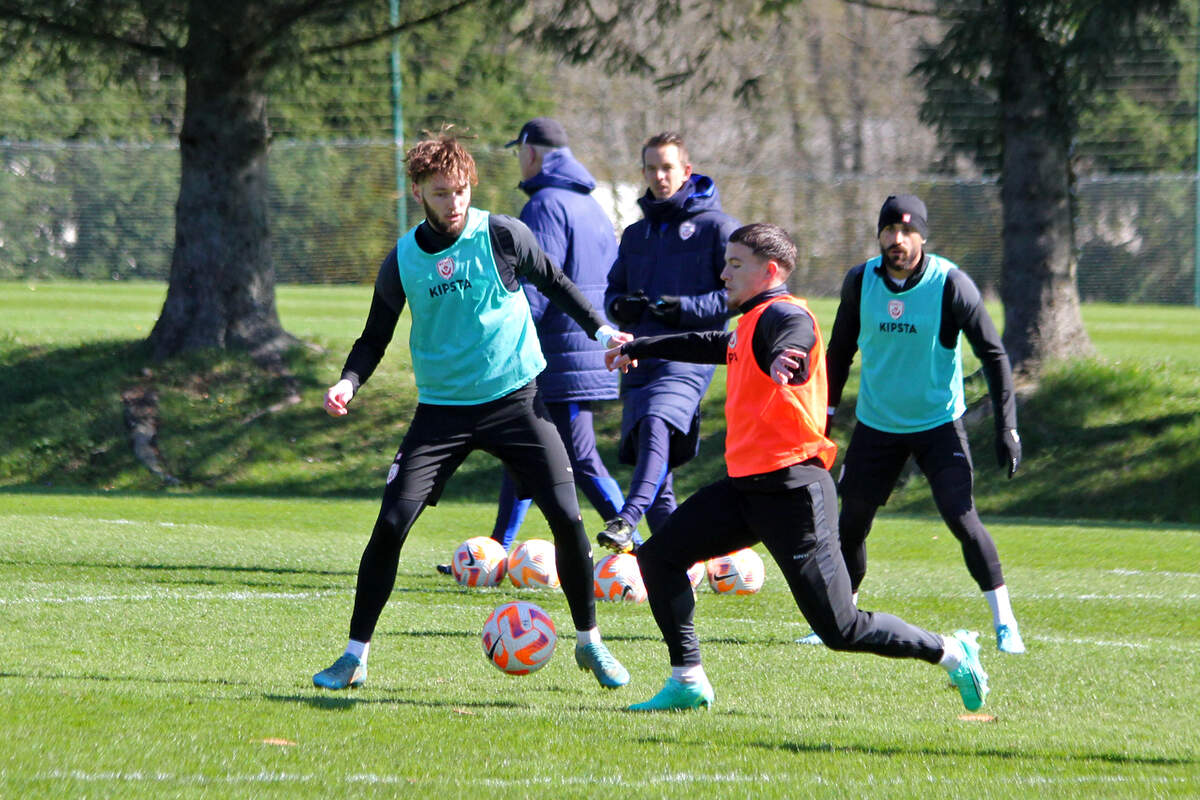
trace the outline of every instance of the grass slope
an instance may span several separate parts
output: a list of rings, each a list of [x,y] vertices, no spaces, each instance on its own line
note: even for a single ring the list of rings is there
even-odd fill
[[[1200,733],[1190,689],[1199,670],[1200,531],[1171,527],[1010,523],[992,525],[1002,550],[1018,554],[1007,571],[1029,649],[1025,657],[997,655],[988,612],[939,523],[893,516],[878,522],[862,602],[945,633],[961,625],[983,630],[983,658],[993,686],[985,721],[969,721],[942,671],[927,664],[844,654],[792,644],[806,630],[772,561],[762,593],[741,599],[700,592],[696,624],[718,701],[709,713],[630,716],[620,709],[657,691],[666,674],[666,653],[646,605],[600,604],[599,619],[611,647],[634,675],[628,688],[606,692],[573,665],[568,616],[561,592],[461,588],[431,569],[465,534],[488,526],[492,504],[444,503],[423,516],[405,548],[398,583],[373,645],[367,687],[343,694],[316,691],[309,677],[341,652],[359,553],[376,508],[373,500],[10,493],[0,495],[0,727],[0,796],[27,798],[557,797],[794,797],[1182,798],[1200,795]],[[530,677],[505,677],[484,659],[478,633],[490,608],[513,597],[534,600],[550,611],[564,637],[550,665]]]
[[[211,491],[265,495],[374,497],[416,402],[403,330],[347,418],[331,421],[319,408],[324,389],[336,379],[346,352],[359,332],[370,297],[370,287],[280,286],[277,294],[283,325],[315,346],[290,354],[304,402],[273,413],[263,413],[283,396],[283,382],[260,372],[242,355],[216,352],[160,364],[149,361],[141,343],[152,326],[166,289],[160,284],[24,283],[0,283],[0,386],[0,413],[6,421],[6,445],[0,453],[0,487],[165,491],[159,480],[133,458],[119,396],[127,389],[144,385],[156,389],[161,413],[158,443],[169,471],[183,482],[171,494]],[[978,478],[977,501],[984,515],[1137,520],[1200,524],[1200,349],[1195,346],[1200,310],[1183,307],[1087,305],[1083,317],[1102,358],[1058,367],[1019,411],[1026,458],[1016,480],[1004,480],[994,466],[990,420],[971,433]],[[677,472],[677,487],[684,496],[721,473],[723,374],[720,370],[704,404],[705,433],[699,458]],[[478,454],[470,459],[448,488],[449,499],[489,502],[500,478],[495,461]],[[620,408],[607,403],[597,415],[602,452],[622,482],[629,474],[614,458]],[[918,477],[895,494],[890,511],[935,513],[923,480]],[[824,326],[833,323],[835,301],[817,298],[812,304]],[[841,416],[835,438],[844,446],[852,421]],[[985,394],[981,380],[970,387],[977,401]],[[852,378],[847,400],[857,391]]]

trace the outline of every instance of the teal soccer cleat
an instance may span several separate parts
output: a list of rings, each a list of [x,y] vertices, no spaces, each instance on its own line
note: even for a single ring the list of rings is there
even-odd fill
[[[674,678],[669,678],[662,689],[646,702],[629,705],[627,710],[636,712],[651,711],[679,711],[701,708],[708,709],[714,701],[714,692],[710,683],[705,679],[697,683],[686,684]]]
[[[575,650],[575,659],[578,666],[582,670],[591,670],[601,685],[607,688],[617,688],[628,683],[630,679],[629,673],[611,654],[602,642],[596,642],[587,644],[577,644]]]
[[[810,632],[810,633],[794,641],[798,644],[813,646],[820,646],[825,644],[818,634],[814,632]]]
[[[366,665],[358,658],[348,653],[343,653],[331,666],[313,676],[313,683],[315,687],[333,690],[338,690],[350,687],[359,687],[365,682],[367,675]]]
[[[961,643],[965,655],[959,666],[949,673],[951,680],[958,689],[964,704],[968,711],[976,711],[984,705],[989,691],[987,674],[983,669],[979,660],[978,632],[959,630],[952,635]]]
[[[996,627],[997,647],[999,651],[1008,654],[1024,654],[1026,649],[1017,626],[1014,622],[1012,625],[999,625]]]

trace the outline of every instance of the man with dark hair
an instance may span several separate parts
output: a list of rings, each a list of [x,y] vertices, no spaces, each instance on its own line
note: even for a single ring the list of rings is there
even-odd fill
[[[530,280],[595,340],[616,344],[631,338],[613,329],[539,248],[529,230],[517,220],[470,207],[471,187],[477,180],[474,160],[449,131],[418,143],[405,155],[412,196],[425,210],[425,220],[401,237],[380,268],[364,330],[351,349],[339,381],[327,390],[324,406],[330,415],[339,418],[382,359],[406,303],[412,314],[409,342],[419,404],[388,474],[380,511],[360,562],[348,644],[342,656],[312,678],[317,688],[342,689],[365,682],[368,650],[375,627],[394,586],[400,552],[409,531],[426,505],[435,505],[447,481],[469,453],[480,448],[497,456],[515,476],[520,496],[532,496],[546,516],[555,541],[558,571],[577,635],[575,658],[580,669],[590,670],[604,687],[614,688],[628,683],[628,673],[607,650],[596,627],[591,550],[580,516],[568,458],[559,434],[548,418],[534,379],[546,367],[520,278]]]
[[[877,226],[880,255],[851,269],[845,278],[829,344],[829,421],[841,397],[856,351],[862,352],[860,387],[855,409],[857,421],[845,456],[840,480],[842,549],[855,599],[866,572],[866,540],[879,506],[885,505],[910,455],[929,481],[938,510],[961,546],[967,568],[989,603],[999,651],[1014,655],[1026,652],[1012,609],[996,545],[978,516],[973,497],[973,464],[962,418],[965,408],[960,334],[964,335],[982,364],[992,403],[998,466],[1012,478],[1021,460],[1012,372],[1005,350],[974,281],[953,263],[925,250],[929,219],[925,204],[913,194],[890,195],[881,208]],[[816,632],[799,640],[809,645],[822,643]]]
[[[682,138],[678,133],[666,132],[648,138],[640,153],[647,192],[638,200],[645,217],[625,229],[609,276],[605,300],[610,320],[641,337],[681,331],[723,331],[729,315],[720,278],[728,235],[739,224],[722,210],[716,186],[711,178],[694,173]],[[621,377],[623,412],[618,458],[634,467],[624,505],[597,536],[599,544],[621,553],[638,545],[634,530],[644,515],[653,534],[662,526],[676,506],[671,471],[695,457],[699,442],[699,405],[715,371],[709,364],[682,364],[649,357]]]
[[[731,309],[742,314],[734,332],[706,331],[635,339],[608,351],[609,367],[623,368],[646,356],[727,365],[725,478],[699,490],[680,505],[665,525],[636,552],[653,614],[667,645],[672,671],[663,688],[648,701],[630,706],[631,711],[680,710],[712,706],[715,694],[703,668],[693,620],[695,601],[687,571],[691,564],[762,542],[780,567],[801,613],[834,649],[924,660],[946,668],[970,711],[982,707],[988,692],[987,677],[978,660],[977,634],[962,630],[947,638],[916,627],[892,615],[860,611],[851,601],[849,577],[838,547],[835,488],[828,470],[835,460],[836,446],[824,434],[827,399],[825,363],[819,326],[803,300],[788,294],[787,279],[795,265],[796,248],[789,236],[778,226],[759,223],[738,228],[730,236],[722,275]]]

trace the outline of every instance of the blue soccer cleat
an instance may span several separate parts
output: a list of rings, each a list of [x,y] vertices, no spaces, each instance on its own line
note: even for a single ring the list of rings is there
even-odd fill
[[[367,675],[366,665],[358,658],[348,653],[343,653],[331,666],[313,676],[313,683],[315,687],[333,690],[339,690],[351,687],[359,687],[365,682]]]
[[[595,642],[586,644],[577,644],[575,650],[575,659],[578,666],[581,670],[591,670],[601,685],[607,688],[617,688],[628,683],[630,679],[629,673],[611,654],[602,642]]]
[[[976,711],[984,705],[989,691],[987,674],[983,669],[979,660],[978,632],[958,630],[952,636],[959,641],[964,652],[964,656],[959,666],[949,673],[951,680],[958,689],[964,704],[968,711]]]
[[[708,680],[703,678],[700,682],[686,684],[672,677],[667,680],[663,688],[655,695],[647,701],[629,706],[627,710],[636,712],[663,711],[679,711],[701,708],[708,709],[714,701],[714,691]]]
[[[1009,625],[1004,624],[996,626],[997,647],[999,651],[1008,654],[1024,654],[1026,649],[1016,623]]]
[[[811,646],[820,646],[825,644],[818,634],[814,632],[810,632],[809,634],[795,640],[796,643]]]

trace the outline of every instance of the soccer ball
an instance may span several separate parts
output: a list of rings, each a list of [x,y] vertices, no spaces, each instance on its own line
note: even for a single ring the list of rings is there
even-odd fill
[[[694,564],[687,571],[688,577],[694,592],[698,588],[705,579],[707,575],[706,561],[699,561]]]
[[[542,539],[530,539],[517,546],[509,556],[507,567],[508,576],[513,585],[519,588],[557,588],[560,584],[556,566],[555,546],[550,542]]]
[[[594,590],[596,598],[613,601],[624,600],[634,602],[642,602],[646,600],[647,594],[636,557],[628,553],[615,553],[606,556],[596,563],[594,571]]]
[[[475,587],[496,586],[504,577],[507,565],[507,554],[502,545],[490,537],[478,536],[470,538],[461,544],[454,552],[451,563],[452,574],[461,585]]]
[[[536,671],[548,663],[555,649],[557,638],[555,626],[547,612],[537,605],[526,601],[510,601],[497,606],[490,614],[484,624],[482,634],[483,651],[489,660],[500,670],[511,675],[525,675]]]
[[[762,586],[765,576],[764,567],[761,557],[752,549],[746,548],[727,555],[707,560],[707,573],[710,586],[715,593],[743,595],[757,593]]]

